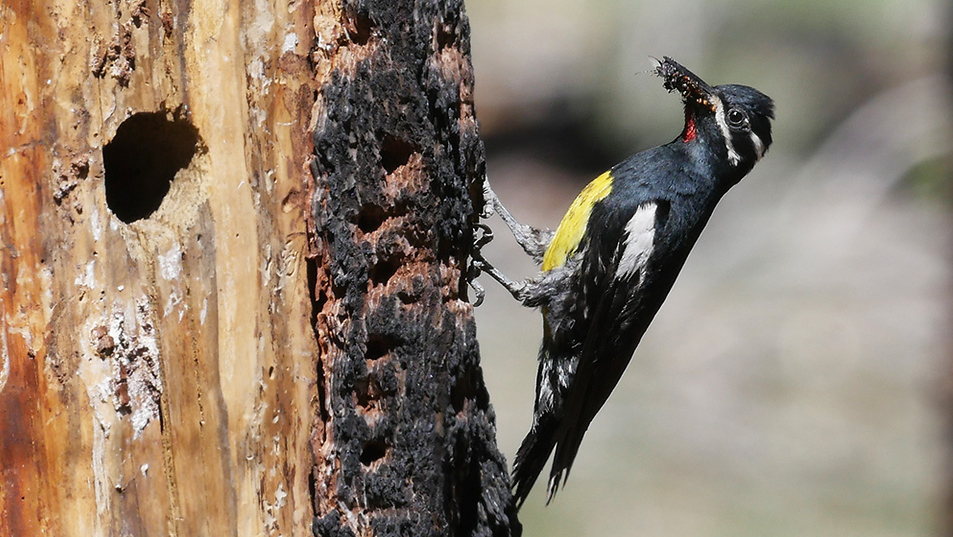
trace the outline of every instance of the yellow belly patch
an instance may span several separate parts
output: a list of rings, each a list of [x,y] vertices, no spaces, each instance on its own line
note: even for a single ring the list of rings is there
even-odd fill
[[[607,171],[589,183],[574,200],[559,225],[544,255],[542,266],[542,271],[548,271],[565,264],[568,258],[574,254],[585,233],[592,209],[597,202],[603,199],[610,193],[612,186],[612,173]]]

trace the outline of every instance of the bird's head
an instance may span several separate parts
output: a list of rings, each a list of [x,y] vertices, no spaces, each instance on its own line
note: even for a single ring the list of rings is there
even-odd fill
[[[683,142],[693,142],[701,132],[710,133],[709,137],[720,138],[728,164],[740,173],[739,178],[749,171],[765,153],[772,142],[771,121],[774,117],[774,105],[772,99],[752,87],[739,85],[710,86],[693,73],[669,57],[664,57],[658,64],[654,73],[663,78],[663,86],[670,91],[678,91],[684,100],[686,122],[681,138]]]

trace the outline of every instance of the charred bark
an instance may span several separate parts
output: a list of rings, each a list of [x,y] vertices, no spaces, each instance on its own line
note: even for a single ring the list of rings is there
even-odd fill
[[[480,368],[472,308],[467,301],[466,263],[471,249],[474,208],[469,192],[477,191],[484,174],[484,154],[473,112],[469,30],[461,1],[347,2],[326,6],[318,13],[317,98],[314,127],[313,264],[316,322],[321,359],[318,372],[321,404],[314,430],[316,535],[512,535],[520,532],[511,503],[506,463],[496,447],[494,418]]]

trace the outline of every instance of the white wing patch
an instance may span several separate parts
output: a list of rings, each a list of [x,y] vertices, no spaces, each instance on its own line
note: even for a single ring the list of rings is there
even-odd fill
[[[642,285],[644,278],[644,267],[651,256],[654,245],[655,227],[657,207],[656,203],[645,203],[638,208],[625,227],[623,250],[616,273],[616,279],[628,278],[638,273],[639,280],[638,285]]]

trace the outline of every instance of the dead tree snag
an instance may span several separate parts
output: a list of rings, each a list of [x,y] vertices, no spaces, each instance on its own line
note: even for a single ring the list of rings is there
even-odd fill
[[[480,369],[472,309],[467,300],[464,274],[472,240],[473,205],[469,192],[484,176],[484,155],[473,111],[467,19],[460,1],[324,3],[316,18],[318,95],[314,116],[314,161],[313,232],[316,321],[321,360],[319,374],[321,409],[315,427],[314,448],[319,460],[315,473],[316,533],[320,535],[511,535],[519,531],[511,509],[506,463],[496,447],[494,419]]]

